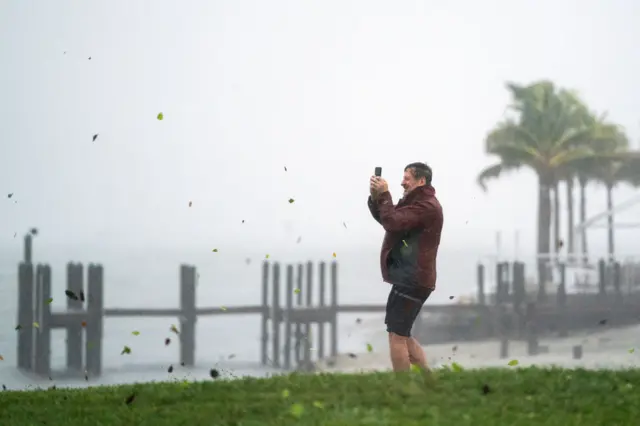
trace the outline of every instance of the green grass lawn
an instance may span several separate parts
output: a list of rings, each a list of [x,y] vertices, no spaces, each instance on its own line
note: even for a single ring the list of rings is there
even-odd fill
[[[119,426],[279,425],[472,425],[476,426],[523,425],[593,426],[640,425],[640,369],[620,371],[596,371],[528,368],[524,369],[493,369],[462,371],[438,371],[427,377],[417,372],[398,375],[391,373],[341,375],[293,375],[262,379],[214,380],[210,382],[141,384],[70,390],[57,389],[25,392],[0,392],[0,426],[56,425]]]

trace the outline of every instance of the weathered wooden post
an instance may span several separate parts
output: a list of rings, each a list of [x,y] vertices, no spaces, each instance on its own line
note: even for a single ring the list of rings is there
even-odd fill
[[[276,262],[273,266],[271,311],[272,341],[272,355],[273,367],[277,368],[281,367],[280,360],[280,353],[281,349],[280,342],[280,324],[282,319],[282,315],[280,305],[280,264]]]
[[[477,266],[477,288],[478,286],[477,292],[478,304],[483,305],[486,303],[485,296],[485,291],[484,287],[485,279],[485,269],[484,265],[479,263]]]
[[[299,316],[295,323],[295,358],[296,366],[300,366],[302,358],[301,352],[303,339],[303,335],[301,323]],[[298,264],[296,280],[296,308],[300,308],[302,305],[302,292],[304,273],[304,264]]]
[[[283,317],[285,329],[284,344],[285,342],[284,355],[284,370],[291,370],[292,338],[292,323],[291,318],[293,314],[293,265],[288,264],[286,272],[286,297],[285,295],[286,305],[285,312]]]
[[[312,331],[312,324],[307,317],[304,326],[303,358],[303,370],[309,370],[311,366]],[[310,261],[307,262],[307,277],[306,288],[304,289],[305,297],[305,306],[309,308],[312,307],[313,301],[313,263]]]
[[[568,319],[566,315],[567,302],[566,287],[566,264],[562,262],[558,264],[560,275],[560,282],[557,291],[557,305],[559,322],[558,327],[560,337],[568,337],[567,322]]]
[[[268,319],[270,318],[269,295],[269,262],[264,260],[262,268],[262,304],[261,327],[261,363],[266,366],[269,362],[268,349],[269,336],[268,329]]]
[[[605,259],[600,259],[598,263],[599,281],[599,295],[601,296],[605,296],[606,292],[607,279],[606,274],[606,264],[604,260]]]
[[[319,280],[319,300],[318,305],[321,310],[325,309],[325,298],[326,284],[325,280],[326,276],[325,272],[326,264],[323,260],[319,264],[318,276]],[[325,340],[325,322],[321,320],[317,322],[318,334],[318,340],[317,355],[319,360],[324,358]]]
[[[527,349],[528,355],[538,355],[539,350],[538,346],[538,337],[536,319],[536,304],[531,302],[527,304],[526,311],[527,344]]]
[[[33,306],[34,296],[34,272],[32,263],[26,263],[24,262],[19,264],[18,278],[18,323],[16,328],[18,333],[17,356],[17,360],[18,368],[28,371],[32,371],[33,367],[34,349],[33,340],[34,336],[33,332],[34,312]]]
[[[67,355],[67,368],[72,371],[81,372],[83,364],[82,354],[83,352],[83,331],[81,322],[79,321],[67,325],[67,340],[66,345]],[[67,265],[67,289],[77,296],[77,300],[70,297],[66,297],[67,312],[77,312],[83,309],[84,290],[83,277],[83,264],[70,262]]]
[[[195,327],[197,318],[195,289],[196,287],[196,268],[189,265],[181,265],[180,272],[180,293],[181,307],[180,330],[180,361],[186,366],[194,366],[195,362]]]
[[[51,270],[49,265],[38,264],[36,268],[36,297],[35,301],[36,311],[35,321],[33,325],[35,334],[35,347],[34,370],[37,375],[41,377],[50,377],[51,328],[51,308],[49,302],[51,295]]]
[[[504,274],[503,270],[504,265],[501,261],[496,264],[496,282],[495,299],[494,301],[495,305],[499,305],[505,302],[503,300]]]
[[[32,246],[33,238],[31,234],[27,233],[24,238],[24,245],[23,262],[26,263],[32,263]]]
[[[103,327],[104,303],[104,290],[103,281],[104,277],[102,264],[88,264],[87,295],[86,323],[85,328],[86,332],[85,351],[85,375],[98,378],[101,374],[102,364],[102,349]]]
[[[572,349],[573,360],[574,359],[581,359],[583,354],[583,349],[582,345],[574,345]]]
[[[620,262],[615,262],[612,266],[613,270],[612,271],[612,279],[614,288],[615,296],[615,304],[620,305],[623,301],[621,289],[621,267]]]
[[[338,353],[338,291],[337,268],[337,261],[333,261],[331,267],[331,308],[332,312],[331,329],[331,357],[335,358]]]

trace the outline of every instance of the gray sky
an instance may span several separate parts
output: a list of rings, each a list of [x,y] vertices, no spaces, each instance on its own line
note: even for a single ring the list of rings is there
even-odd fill
[[[514,230],[520,229],[521,251],[534,252],[536,180],[525,170],[493,184],[485,196],[475,184],[476,174],[493,160],[483,154],[483,137],[501,117],[509,98],[503,82],[547,78],[580,91],[592,108],[609,111],[611,118],[625,126],[637,147],[640,127],[640,30],[637,25],[640,3],[627,0],[514,0],[388,1],[376,0],[268,1],[244,0],[210,1],[3,1],[0,6],[0,192],[15,194],[11,201],[3,193],[0,206],[0,246],[16,245],[13,235],[35,224],[42,229],[42,244],[87,244],[185,247],[189,245],[279,247],[303,235],[307,244],[337,248],[380,244],[382,232],[366,210],[368,178],[379,164],[397,200],[403,166],[412,161],[427,161],[434,169],[434,184],[445,210],[444,247],[493,251],[496,230],[504,230],[507,250]],[[619,251],[632,252],[640,231],[618,231]],[[593,189],[589,199],[591,215],[604,208],[604,191]],[[605,231],[592,231],[592,246],[604,250]],[[623,188],[614,195],[621,202],[634,193]]]

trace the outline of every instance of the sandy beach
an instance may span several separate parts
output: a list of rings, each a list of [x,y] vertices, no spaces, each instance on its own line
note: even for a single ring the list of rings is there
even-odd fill
[[[448,344],[423,345],[431,368],[439,368],[454,362],[467,369],[493,367],[515,368],[507,364],[512,360],[518,360],[517,367],[540,366],[557,366],[565,368],[618,369],[640,367],[640,325],[617,329],[604,329],[563,338],[542,338],[539,345],[548,351],[534,356],[527,355],[527,347],[525,342],[512,340],[509,344],[509,357],[500,359],[500,344],[498,340],[475,342],[460,342]],[[366,345],[361,352],[349,353],[341,353],[337,357],[325,359],[315,363],[316,371],[321,372],[349,373],[358,372],[385,371],[391,369],[388,352],[387,335],[385,331],[375,331],[368,335],[372,351],[367,353]],[[572,349],[576,345],[582,345],[583,354],[581,359],[573,359]]]

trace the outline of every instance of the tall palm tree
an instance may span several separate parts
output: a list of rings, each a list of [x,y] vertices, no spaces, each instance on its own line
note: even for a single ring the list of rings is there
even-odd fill
[[[499,161],[481,172],[478,177],[478,184],[486,191],[486,181],[491,178],[496,178],[506,171],[523,166],[528,167],[535,171],[538,177],[538,232],[537,253],[542,256],[550,254],[551,201],[550,190],[555,186],[563,167],[576,161],[591,155],[591,150],[580,144],[591,133],[591,129],[585,121],[582,112],[585,107],[574,98],[570,103],[571,93],[557,89],[551,81],[540,81],[526,86],[509,83],[506,88],[511,92],[512,100],[511,108],[518,116],[501,121],[487,136],[485,142],[486,152],[499,157]],[[546,300],[547,260],[539,256],[538,260],[539,300]]]
[[[613,209],[613,190],[619,183],[626,183],[636,186],[640,186],[640,155],[636,152],[629,151],[628,139],[623,129],[614,124],[600,124],[592,144],[594,155],[589,158],[585,158],[579,161],[583,174],[604,185],[606,190],[607,210],[611,213]],[[608,244],[608,252],[609,260],[613,261],[615,256],[614,225],[614,216],[612,213],[607,216]]]

